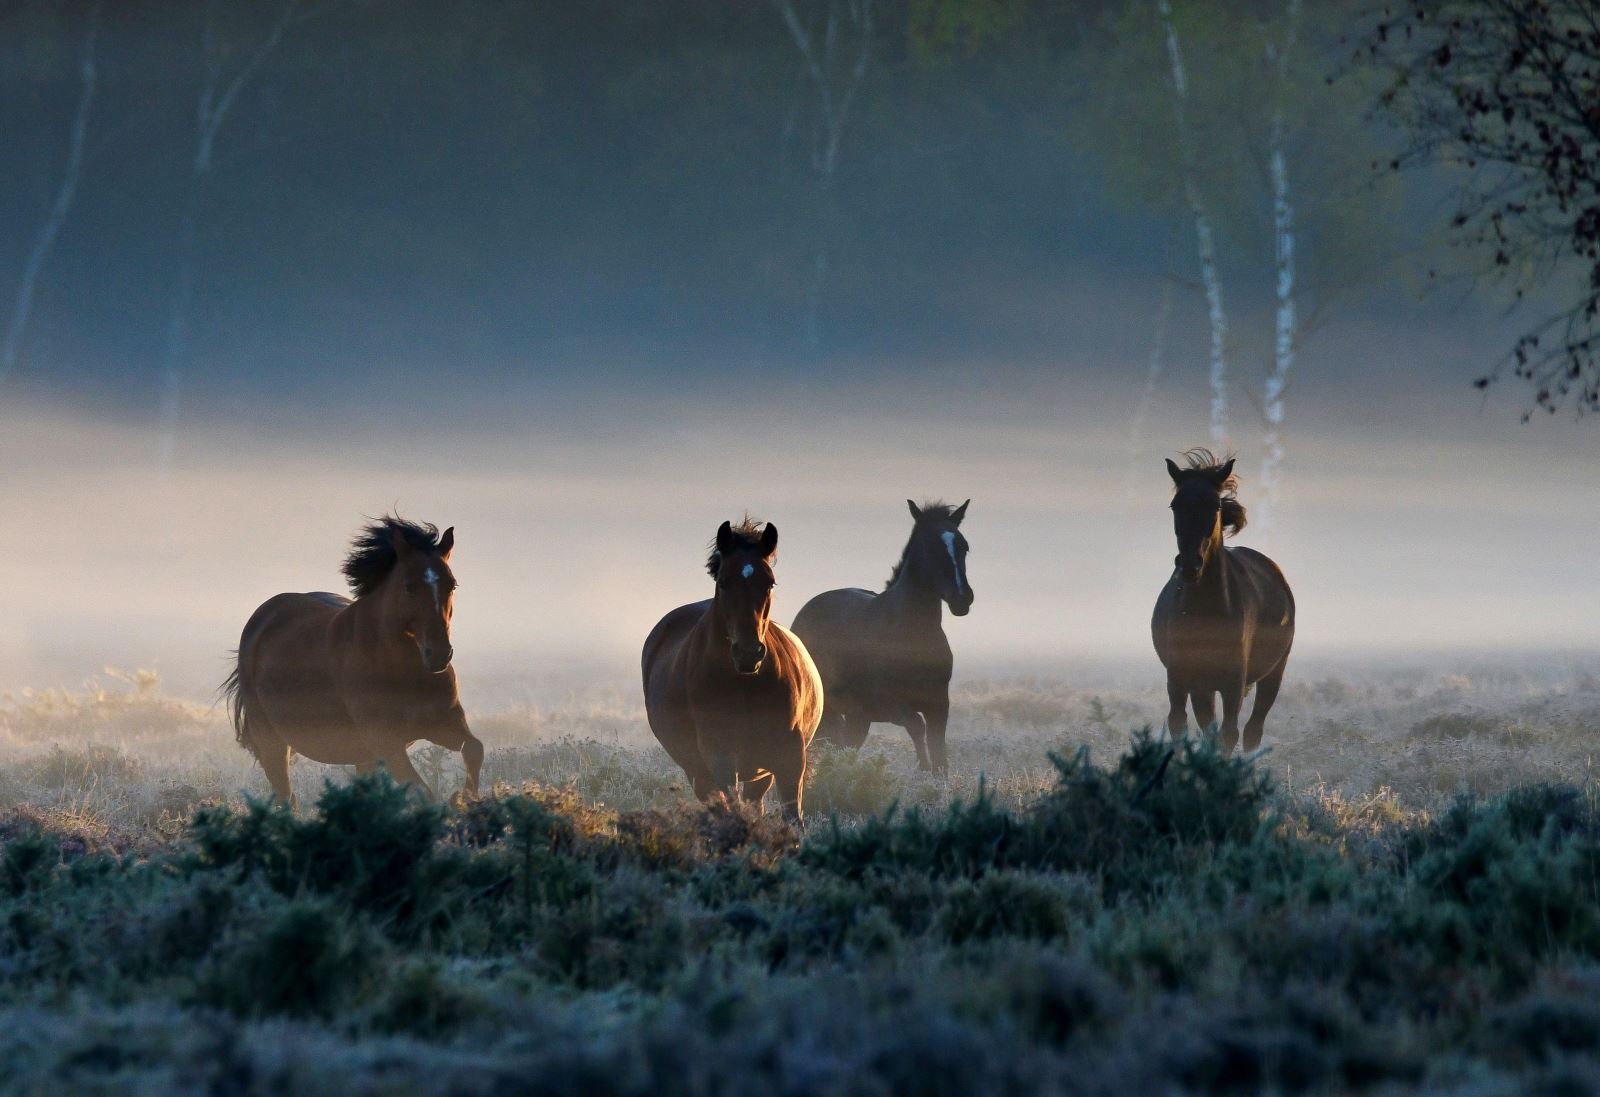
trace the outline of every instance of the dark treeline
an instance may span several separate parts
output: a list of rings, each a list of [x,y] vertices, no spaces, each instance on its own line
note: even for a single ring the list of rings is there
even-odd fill
[[[192,352],[216,379],[294,347],[325,361],[437,355],[511,356],[591,340],[790,353],[798,349],[819,243],[829,252],[817,327],[832,350],[888,340],[895,348],[985,344],[1020,335],[985,328],[986,309],[942,307],[966,287],[1050,277],[1096,243],[1126,263],[1133,222],[1111,231],[1084,198],[1094,186],[1065,137],[1075,102],[1087,92],[1068,69],[1101,15],[1093,5],[880,1],[872,6],[871,51],[843,130],[830,194],[815,159],[824,121],[796,44],[774,4],[658,0],[561,3],[325,3],[291,27],[230,104],[199,210]],[[21,370],[57,378],[111,355],[123,384],[141,389],[140,369],[160,359],[171,307],[204,71],[204,4],[114,4],[100,13],[97,94],[77,199],[42,278]],[[59,184],[77,97],[86,5],[27,3],[3,16],[0,108],[9,139],[0,151],[4,255],[25,254]],[[280,7],[265,2],[221,7],[214,53],[224,86],[266,38]],[[854,40],[842,41],[829,80],[842,92],[856,57]],[[798,5],[820,42],[822,8]],[[12,290],[20,262],[0,270],[0,293]],[[841,39],[856,28],[840,3]]]

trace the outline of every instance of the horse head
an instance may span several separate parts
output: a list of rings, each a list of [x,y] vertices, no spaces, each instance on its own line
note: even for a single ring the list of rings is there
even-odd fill
[[[395,562],[383,589],[386,617],[401,635],[416,645],[424,670],[432,674],[444,673],[451,664],[453,653],[450,632],[454,595],[457,584],[449,564],[454,541],[453,527],[447,529],[431,544],[432,538],[416,539],[403,527],[391,525],[389,531]]]
[[[908,498],[907,503],[915,523],[913,537],[907,553],[907,563],[915,556],[916,574],[932,577],[939,595],[955,616],[966,616],[975,598],[967,575],[966,562],[969,544],[959,528],[971,499],[954,508],[942,505],[919,506]]]
[[[717,618],[724,629],[735,671],[743,676],[759,673],[767,654],[766,641],[775,582],[773,567],[778,540],[776,526],[768,522],[758,535],[755,522],[747,519],[736,527],[725,520],[718,529],[715,548],[707,565],[717,584],[714,599]]]
[[[1236,532],[1245,526],[1245,511],[1233,494],[1238,482],[1233,474],[1235,460],[1231,457],[1221,462],[1206,450],[1196,449],[1185,453],[1187,467],[1181,467],[1168,458],[1165,465],[1176,487],[1171,506],[1178,552],[1174,559],[1174,567],[1186,584],[1196,583],[1205,575],[1221,545],[1225,532]]]

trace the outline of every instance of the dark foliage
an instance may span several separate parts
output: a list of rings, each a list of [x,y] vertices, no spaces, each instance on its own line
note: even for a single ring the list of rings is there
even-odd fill
[[[1251,760],[1224,756],[1208,738],[1171,741],[1144,732],[1110,769],[1079,754],[1057,760],[1058,785],[1027,812],[1006,811],[985,795],[938,812],[894,810],[855,825],[835,821],[804,836],[730,804],[616,815],[584,806],[573,794],[532,788],[447,810],[422,804],[381,777],[328,788],[309,817],[259,805],[199,813],[188,845],[144,860],[94,849],[72,853],[43,825],[0,834],[0,1025],[0,1051],[53,1087],[91,1091],[140,1082],[166,1092],[293,1092],[311,1065],[326,1088],[428,1092],[725,1094],[730,1061],[741,1089],[847,1093],[1406,1092],[1463,1076],[1493,1081],[1490,1091],[1581,1091],[1600,1074],[1600,815],[1592,789],[1530,786],[1488,803],[1462,799],[1432,822],[1390,825],[1356,843],[1331,814],[1274,794]]]
[[[1600,410],[1600,3],[1595,0],[1411,0],[1391,6],[1372,32],[1364,53],[1394,74],[1380,101],[1383,111],[1410,135],[1411,145],[1393,167],[1444,162],[1467,170],[1450,227],[1457,240],[1486,250],[1493,271],[1514,281],[1519,296],[1534,282],[1561,279],[1562,310],[1524,334],[1503,364],[1532,386],[1537,405],[1552,411],[1571,400],[1582,410]],[[1484,388],[1500,368],[1476,382]]]

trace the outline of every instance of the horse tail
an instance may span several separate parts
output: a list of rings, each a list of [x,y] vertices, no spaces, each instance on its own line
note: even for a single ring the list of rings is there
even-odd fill
[[[236,651],[234,651],[235,665],[219,689],[219,696],[226,704],[230,721],[233,726],[238,744],[252,754],[259,757],[254,740],[249,730],[249,714],[246,702],[246,690],[241,678],[241,668]]]

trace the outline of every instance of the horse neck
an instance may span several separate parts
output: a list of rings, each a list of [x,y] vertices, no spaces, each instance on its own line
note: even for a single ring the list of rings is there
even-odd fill
[[[902,557],[901,569],[879,600],[888,608],[898,611],[898,615],[908,617],[922,623],[940,624],[942,615],[941,600],[935,580],[918,561],[918,556],[913,551],[914,543],[908,542]]]
[[[1229,581],[1229,562],[1224,543],[1223,532],[1220,523],[1212,536],[1210,550],[1207,555],[1208,565],[1202,573],[1199,580],[1186,589],[1184,603],[1184,612],[1193,614],[1220,615],[1228,613],[1231,608],[1231,585]]]
[[[709,612],[702,617],[700,623],[695,627],[701,632],[699,642],[706,650],[725,654],[728,642],[728,633],[723,605],[714,595]]]
[[[340,613],[347,618],[356,646],[372,656],[381,667],[403,675],[410,669],[420,676],[425,673],[422,669],[413,644],[407,642],[392,624],[384,600],[384,590],[381,585],[377,590],[356,599]]]

